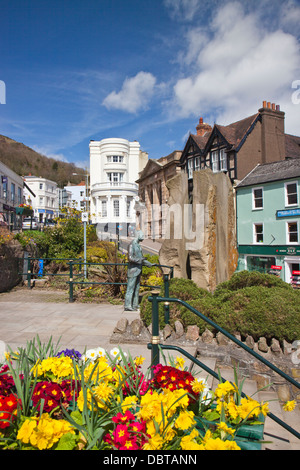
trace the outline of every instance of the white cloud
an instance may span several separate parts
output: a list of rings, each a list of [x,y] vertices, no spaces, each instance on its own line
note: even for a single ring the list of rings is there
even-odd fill
[[[195,15],[199,10],[201,4],[200,0],[164,0],[164,3],[169,13],[172,18],[181,20],[188,21],[192,20],[195,16]]]
[[[300,58],[299,45],[295,36],[280,29],[267,31],[262,25],[259,15],[255,13],[246,14],[241,3],[235,2],[229,2],[218,10],[214,18],[205,32],[198,27],[190,30],[186,37],[185,50],[181,51],[179,57],[182,61],[182,66],[192,62],[193,67],[186,68],[190,73],[183,78],[178,79],[173,89],[174,93],[171,109],[171,113],[183,117],[213,115],[218,122],[225,124],[218,118],[239,119],[257,111],[263,100],[272,101],[280,104],[287,101],[287,90],[290,96],[291,81],[300,78]]]
[[[150,73],[141,71],[134,77],[125,79],[122,88],[119,92],[113,91],[103,100],[103,105],[109,109],[117,109],[131,113],[135,113],[146,107],[154,93],[156,81],[156,78]]]

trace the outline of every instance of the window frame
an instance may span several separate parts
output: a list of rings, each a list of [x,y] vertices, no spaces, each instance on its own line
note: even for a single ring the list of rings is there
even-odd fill
[[[256,187],[252,188],[252,210],[263,210],[264,208],[264,190],[263,186],[259,186],[261,187]],[[256,190],[261,190],[262,192],[261,201],[262,199],[262,206],[260,207],[256,207],[255,203],[257,199],[261,199],[259,198],[255,198],[255,191],[258,191]]]
[[[117,218],[118,217],[120,217],[120,203],[119,199],[113,199],[113,216]]]
[[[290,221],[286,221],[286,240],[288,245],[298,245],[299,243],[299,224],[297,220],[288,220]],[[290,227],[288,226],[292,224],[296,224],[297,230],[296,232],[290,232],[289,228]],[[291,233],[297,233],[297,241],[290,241],[290,237]]]
[[[211,150],[210,155],[211,153],[211,168],[214,173],[216,173],[220,171],[220,170],[219,152],[217,148],[216,150]]]
[[[219,148],[219,171],[228,171],[227,158],[227,154],[225,150],[225,148],[221,148],[220,150]]]
[[[263,244],[264,242],[264,224],[260,222],[255,222],[257,223],[253,223],[253,244]],[[257,232],[256,227],[257,227],[260,226],[262,227],[262,232],[260,233]],[[257,238],[258,235],[262,235],[262,241],[258,241]]]
[[[299,202],[298,187],[298,181],[297,180],[293,181],[285,182],[285,207],[293,207],[298,206]],[[294,193],[292,194],[296,194],[297,200],[295,203],[289,203],[288,198],[288,186],[292,185],[295,184],[296,186],[296,193]]]

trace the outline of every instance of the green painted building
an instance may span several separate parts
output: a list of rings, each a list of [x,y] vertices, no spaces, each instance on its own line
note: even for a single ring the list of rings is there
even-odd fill
[[[276,274],[288,283],[300,284],[300,167],[300,159],[295,158],[277,162],[257,165],[236,187],[237,238],[239,257],[237,271],[246,270],[263,272]]]

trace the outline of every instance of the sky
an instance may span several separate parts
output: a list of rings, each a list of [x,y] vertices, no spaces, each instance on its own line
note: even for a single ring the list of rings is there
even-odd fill
[[[0,0],[0,133],[26,145],[47,156],[83,167],[89,167],[89,141],[115,137],[138,141],[150,158],[156,159],[167,155],[176,150],[182,150],[190,133],[195,133],[200,116],[206,123],[225,125],[256,113],[264,100],[278,104],[285,113],[285,131],[300,136],[300,0],[63,0]]]

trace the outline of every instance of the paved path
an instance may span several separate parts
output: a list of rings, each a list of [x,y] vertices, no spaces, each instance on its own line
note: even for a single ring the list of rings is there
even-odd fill
[[[48,290],[17,288],[10,292],[0,294],[0,340],[3,341],[13,349],[24,345],[38,334],[42,342],[47,342],[52,335],[54,342],[59,341],[60,349],[73,348],[81,352],[88,349],[100,346],[108,350],[117,345],[110,343],[110,338],[119,319],[125,316],[130,323],[134,318],[139,318],[139,312],[125,312],[122,305],[82,303],[68,303],[68,294],[63,292],[52,292]],[[141,354],[143,349],[147,349],[147,345],[130,345],[130,347]],[[125,345],[124,350],[128,349],[129,345]]]

